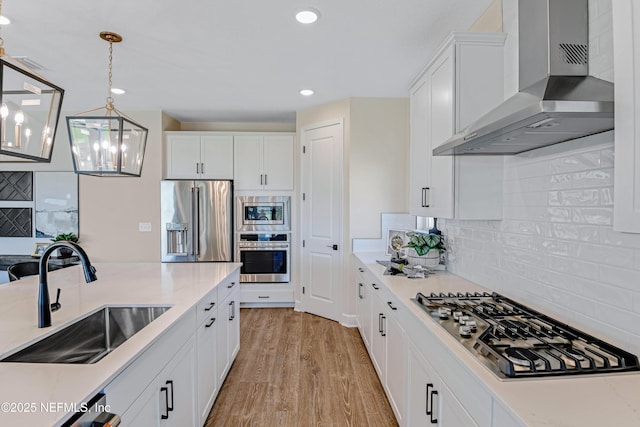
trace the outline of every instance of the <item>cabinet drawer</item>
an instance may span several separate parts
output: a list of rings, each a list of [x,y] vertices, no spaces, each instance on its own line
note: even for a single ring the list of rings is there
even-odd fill
[[[237,270],[233,275],[229,276],[226,280],[220,283],[216,288],[218,293],[217,297],[220,304],[226,300],[229,295],[235,288],[239,286],[239,273]]]
[[[197,305],[197,324],[199,325],[206,319],[210,318],[210,314],[217,310],[218,302],[218,288],[216,287],[203,298]]]
[[[243,284],[241,287],[240,298],[242,303],[293,303],[294,299],[293,290],[291,289],[276,290],[270,289],[271,290],[249,289],[245,289]]]

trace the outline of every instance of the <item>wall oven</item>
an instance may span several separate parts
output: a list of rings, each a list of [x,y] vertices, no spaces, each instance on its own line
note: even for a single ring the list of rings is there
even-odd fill
[[[236,227],[237,231],[291,231],[290,218],[290,196],[240,196],[236,198]]]
[[[280,283],[289,282],[290,278],[290,233],[275,234],[261,233],[237,233],[236,257],[236,261],[242,263],[240,274],[240,281],[247,283]]]

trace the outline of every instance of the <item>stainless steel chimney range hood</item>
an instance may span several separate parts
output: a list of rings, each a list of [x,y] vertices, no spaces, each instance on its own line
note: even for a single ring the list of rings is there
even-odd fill
[[[614,126],[614,89],[612,83],[588,75],[588,0],[519,0],[519,75],[520,91],[443,144],[433,149],[433,155],[486,155],[515,154],[611,130]]]

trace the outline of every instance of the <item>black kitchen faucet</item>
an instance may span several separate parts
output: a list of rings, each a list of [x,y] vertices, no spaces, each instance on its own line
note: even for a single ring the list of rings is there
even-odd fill
[[[84,250],[76,243],[68,241],[58,241],[48,246],[42,254],[39,263],[39,285],[38,308],[38,327],[43,328],[51,326],[51,308],[49,296],[47,277],[47,267],[48,259],[55,250],[59,248],[67,248],[76,252],[79,257],[83,267],[85,278],[87,283],[97,280],[96,269],[92,266],[88,256]]]

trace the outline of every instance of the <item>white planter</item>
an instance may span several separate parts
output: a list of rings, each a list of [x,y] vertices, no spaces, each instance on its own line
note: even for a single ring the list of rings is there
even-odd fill
[[[413,248],[408,248],[408,257],[409,263],[415,265],[419,265],[432,268],[437,266],[440,262],[440,254],[438,250],[432,249],[424,255],[418,256],[416,252]]]

